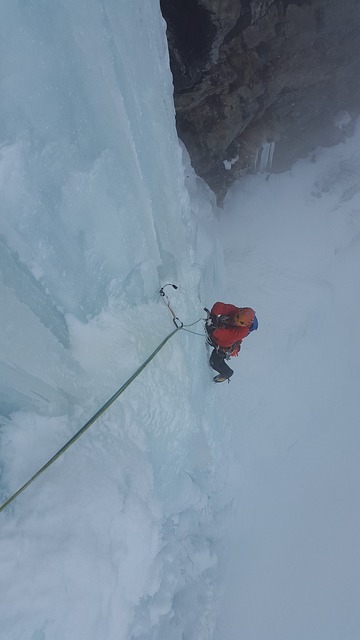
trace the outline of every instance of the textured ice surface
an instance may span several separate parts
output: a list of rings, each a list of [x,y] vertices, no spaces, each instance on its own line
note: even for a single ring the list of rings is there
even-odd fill
[[[200,293],[211,296],[217,279],[201,276],[207,264],[217,260],[218,248],[208,229],[215,223],[213,200],[193,171],[177,140],[164,22],[158,6],[148,1],[61,1],[55,4],[3,1],[0,10],[0,53],[2,62],[0,119],[1,257],[1,310],[0,357],[2,426],[0,433],[0,494],[3,501],[45,463],[124,382],[174,328],[170,313],[157,293],[163,283],[174,281],[180,286],[172,302],[181,320],[192,323],[203,315]],[[183,332],[177,334],[107,414],[2,515],[1,575],[1,629],[5,637],[26,640],[92,640],[120,638],[209,638],[214,626],[218,598],[214,544],[222,529],[217,519],[227,500],[219,489],[226,432],[213,430],[220,413],[209,392],[204,393],[204,382],[209,380],[203,337]],[[192,328],[202,334],[201,323]]]

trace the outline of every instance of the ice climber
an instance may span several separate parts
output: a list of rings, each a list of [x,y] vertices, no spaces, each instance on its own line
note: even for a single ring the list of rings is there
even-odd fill
[[[254,310],[248,307],[239,308],[231,304],[227,304],[220,302],[216,302],[210,312],[207,308],[208,317],[206,324],[206,330],[208,334],[208,341],[210,345],[214,347],[210,357],[210,366],[219,373],[213,379],[215,383],[223,382],[230,379],[234,372],[227,364],[224,360],[229,360],[233,356],[237,356],[240,350],[242,341],[250,332],[258,328],[258,322]]]

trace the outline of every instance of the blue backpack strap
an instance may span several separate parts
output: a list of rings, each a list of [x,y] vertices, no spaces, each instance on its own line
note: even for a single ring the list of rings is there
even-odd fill
[[[249,332],[251,332],[258,329],[258,321],[256,315],[255,317],[250,328]]]

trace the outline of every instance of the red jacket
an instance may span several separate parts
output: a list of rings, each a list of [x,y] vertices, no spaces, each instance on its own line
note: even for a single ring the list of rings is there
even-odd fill
[[[229,347],[236,342],[240,341],[250,333],[250,327],[246,326],[227,326],[229,327],[215,329],[212,334],[213,341],[219,346],[225,348]],[[233,305],[220,302],[216,302],[211,309],[211,313],[217,316],[221,315],[230,316],[235,314],[241,310]]]

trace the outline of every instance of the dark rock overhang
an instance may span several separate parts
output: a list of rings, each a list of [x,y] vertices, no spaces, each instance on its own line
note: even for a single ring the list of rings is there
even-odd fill
[[[356,0],[275,0],[161,0],[161,7],[166,20],[171,63],[174,79],[174,96],[179,136],[188,148],[195,169],[221,198],[231,183],[245,173],[258,171],[261,166],[263,150],[271,149],[266,169],[274,171],[284,171],[298,158],[306,155],[316,147],[332,145],[343,139],[360,110],[360,3]],[[349,115],[340,127],[336,115],[345,109]]]

